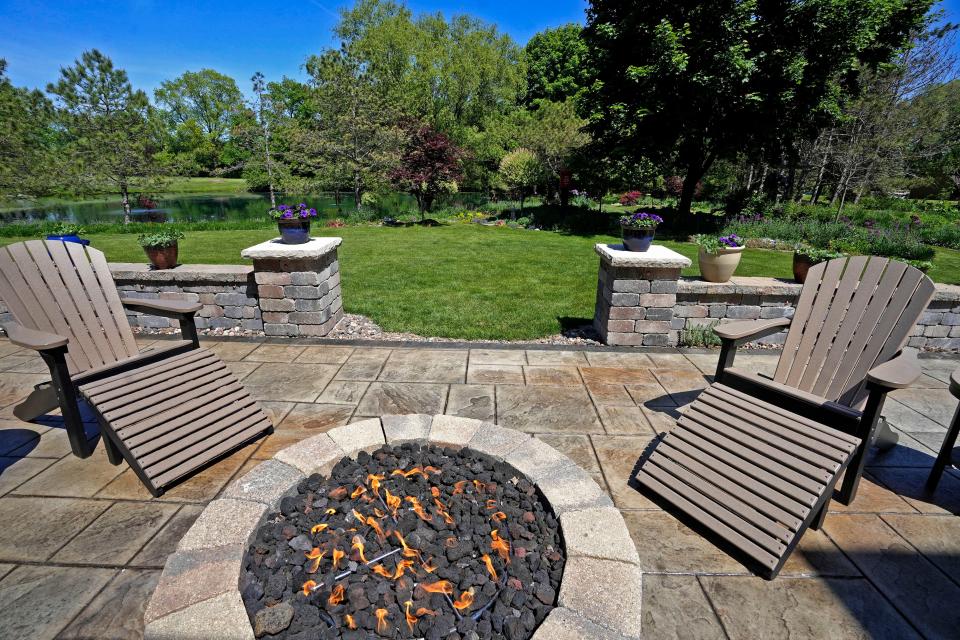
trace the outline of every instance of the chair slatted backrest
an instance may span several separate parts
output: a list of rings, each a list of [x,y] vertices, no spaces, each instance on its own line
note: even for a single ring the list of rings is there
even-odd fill
[[[0,247],[0,296],[17,322],[29,328],[59,334],[69,339],[67,359],[71,373],[75,374],[122,360],[140,353],[103,253],[76,243],[45,240],[32,240]]]
[[[857,256],[832,260],[811,267],[798,300],[795,314],[774,377],[776,381],[855,408],[861,408],[866,398],[865,376],[870,369],[890,359],[903,347],[916,323],[932,298],[935,288],[933,282],[916,268],[880,257]]]

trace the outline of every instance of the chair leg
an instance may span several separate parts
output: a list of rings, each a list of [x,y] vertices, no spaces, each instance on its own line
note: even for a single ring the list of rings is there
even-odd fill
[[[886,390],[879,388],[872,388],[860,421],[860,425],[855,435],[860,439],[860,443],[846,470],[838,499],[842,504],[849,505],[855,497],[864,468],[871,444],[874,440],[880,419],[880,415],[886,395]]]
[[[65,358],[65,349],[47,351],[40,351],[41,355],[51,371],[51,382],[58,400],[72,451],[77,457],[84,458],[91,456],[92,449],[87,439],[80,414],[75,387],[70,377]]]
[[[926,491],[931,493],[935,491],[945,468],[952,463],[952,453],[958,437],[960,433],[960,407],[957,408],[951,426],[946,435],[925,486]]]
[[[810,524],[809,528],[815,530],[819,530],[821,527],[828,511],[831,500],[828,496],[817,515]]]
[[[119,465],[123,460],[122,454],[110,436],[101,426],[101,435],[107,455],[108,461],[115,466]]]

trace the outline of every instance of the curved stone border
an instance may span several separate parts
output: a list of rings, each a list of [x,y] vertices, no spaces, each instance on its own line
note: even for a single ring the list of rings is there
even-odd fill
[[[569,458],[531,435],[478,420],[441,415],[434,416],[417,414],[369,419],[330,430],[287,447],[231,484],[220,498],[209,503],[169,557],[144,616],[146,640],[200,640],[215,636],[224,640],[252,640],[254,636],[238,587],[244,554],[262,517],[279,506],[281,498],[295,492],[297,482],[313,473],[328,474],[339,460],[363,450],[371,453],[383,445],[416,441],[450,447],[469,447],[509,463],[534,481],[560,520],[567,557],[557,605],[533,635],[535,640],[609,640],[640,637],[642,581],[638,555],[623,519],[605,492]]]

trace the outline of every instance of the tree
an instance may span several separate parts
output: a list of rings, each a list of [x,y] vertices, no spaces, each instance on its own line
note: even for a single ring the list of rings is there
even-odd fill
[[[234,79],[211,69],[202,69],[197,72],[186,72],[172,80],[164,81],[154,93],[157,103],[163,107],[165,115],[174,129],[174,137],[191,141],[193,145],[179,145],[188,154],[190,149],[202,149],[194,160],[203,170],[210,172],[222,165],[221,154],[234,119],[243,107],[243,97]]]
[[[793,152],[798,140],[810,139],[836,119],[846,100],[858,93],[862,73],[890,59],[922,23],[930,0],[818,0],[758,3],[752,0],[726,0],[704,3],[686,0],[670,3],[648,1],[592,0],[584,36],[590,50],[591,81],[582,101],[591,134],[609,150],[648,157],[666,167],[675,166],[684,176],[684,186],[678,205],[679,216],[688,217],[695,187],[716,159],[736,157],[737,153],[778,158]]]
[[[308,58],[306,66],[314,92],[313,103],[318,110],[315,117],[297,123],[290,152],[300,167],[315,175],[325,174],[347,181],[340,187],[353,192],[355,208],[360,209],[364,192],[388,184],[390,172],[397,164],[404,136],[397,123],[399,115],[395,109],[376,88],[369,75],[347,48]]]
[[[264,166],[267,172],[270,202],[272,208],[276,208],[273,169],[270,146],[270,122],[267,114],[270,108],[269,96],[265,92],[265,79],[261,72],[257,71],[251,78],[252,86],[255,96],[254,108],[261,131],[265,162]]]
[[[422,124],[411,126],[407,136],[399,165],[390,172],[390,177],[396,187],[410,193],[416,198],[422,221],[425,213],[430,211],[435,198],[440,194],[456,190],[458,181],[463,176],[459,165],[464,152],[452,142],[448,136]]]
[[[47,91],[55,96],[59,108],[58,117],[67,137],[66,151],[71,160],[70,169],[78,189],[97,190],[109,183],[121,195],[125,224],[130,222],[130,198],[131,182],[135,179],[145,184],[160,173],[156,155],[159,148],[159,136],[146,94],[132,88],[125,71],[116,68],[108,57],[95,49],[83,53],[72,67],[61,68],[58,82],[47,86]]]
[[[406,114],[449,136],[456,144],[470,152],[464,167],[464,178],[476,187],[487,184],[499,158],[491,158],[488,153],[487,130],[515,108],[523,92],[524,72],[522,49],[507,35],[500,32],[496,26],[466,15],[456,15],[448,19],[439,13],[414,16],[404,4],[381,0],[358,0],[352,7],[343,11],[334,33],[343,41],[343,49],[364,72],[368,81],[385,101]]]
[[[519,148],[504,156],[499,165],[499,176],[507,188],[517,193],[520,199],[520,211],[522,212],[525,199],[535,187],[543,179],[544,169],[538,157],[533,151],[523,148]]]
[[[528,148],[535,152],[543,166],[553,180],[550,186],[551,192],[556,187],[561,171],[568,168],[571,157],[582,147],[590,141],[589,135],[582,130],[587,122],[578,117],[573,99],[569,99],[563,102],[553,102],[546,100],[540,100],[536,102],[537,109],[531,113],[526,125],[520,132],[519,137],[521,146]]]
[[[587,84],[587,68],[588,48],[582,37],[582,26],[575,24],[567,24],[559,27],[542,31],[534,35],[528,42],[525,49],[527,87],[525,101],[528,105],[544,99],[556,102],[563,102],[575,96]]]
[[[53,125],[54,106],[40,91],[14,87],[5,73],[6,61],[0,58],[0,195],[36,197],[53,193],[56,189],[55,153],[56,135]]]
[[[953,80],[930,88],[913,98],[906,109],[908,118],[916,124],[911,148],[912,154],[909,165],[913,191],[918,191],[929,197],[954,197],[960,190],[960,80]]]

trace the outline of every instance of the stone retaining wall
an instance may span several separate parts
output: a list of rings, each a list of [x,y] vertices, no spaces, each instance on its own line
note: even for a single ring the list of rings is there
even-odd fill
[[[163,270],[150,270],[146,264],[122,263],[111,263],[110,268],[121,297],[148,299],[177,299],[203,303],[203,307],[196,317],[196,324],[199,329],[218,328],[259,332],[263,330],[263,319],[254,276],[253,267],[240,265],[181,265],[173,269]],[[177,320],[127,311],[131,326],[149,328],[180,327]]]
[[[676,305],[673,309],[672,329],[677,331],[732,321],[791,317],[802,286],[793,282],[771,278],[735,276],[729,283],[710,283],[694,278],[681,278],[677,285]],[[907,345],[919,348],[955,351],[960,350],[960,286],[937,284],[934,298],[915,327]],[[782,344],[787,336],[786,331],[758,340],[763,344]]]

